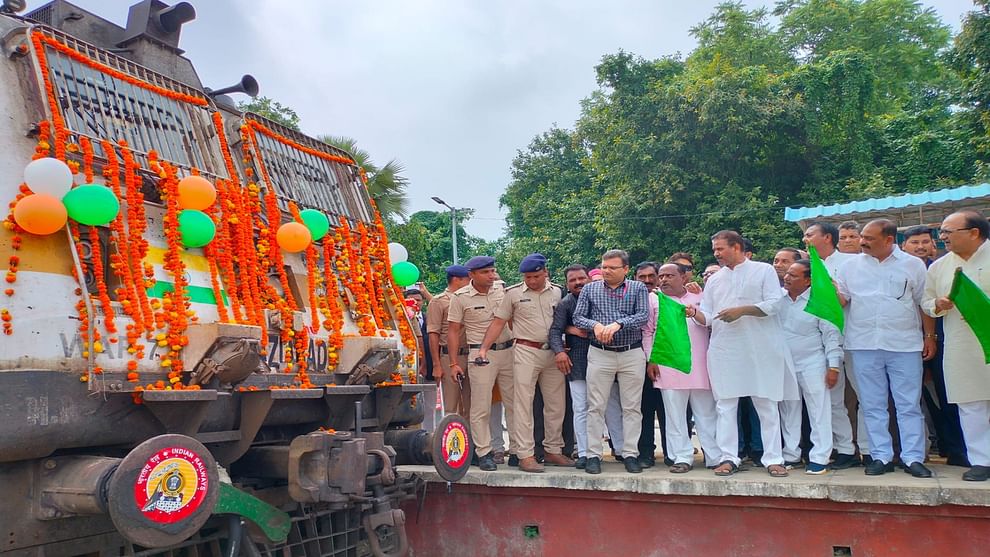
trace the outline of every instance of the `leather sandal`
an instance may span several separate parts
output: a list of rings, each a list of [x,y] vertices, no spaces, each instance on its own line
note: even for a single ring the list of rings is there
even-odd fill
[[[787,477],[789,474],[786,467],[778,464],[776,464],[767,466],[767,471],[770,476],[780,478]]]
[[[682,473],[686,473],[692,470],[693,466],[687,463],[675,463],[669,468],[669,472],[678,474]]]
[[[725,477],[733,475],[738,472],[739,468],[734,462],[726,460],[726,461],[721,462],[714,472],[716,476],[720,476]]]

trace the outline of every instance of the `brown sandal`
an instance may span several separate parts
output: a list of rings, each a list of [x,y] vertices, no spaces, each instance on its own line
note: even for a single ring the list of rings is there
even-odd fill
[[[715,475],[725,477],[730,476],[736,473],[739,469],[737,465],[731,461],[726,460],[720,463],[718,467],[714,471]]]
[[[670,467],[669,470],[672,473],[680,474],[681,473],[686,473],[692,470],[693,466],[689,464],[685,463],[676,463]]]
[[[778,464],[776,464],[767,466],[767,471],[770,476],[780,478],[787,477],[789,474],[786,467]]]

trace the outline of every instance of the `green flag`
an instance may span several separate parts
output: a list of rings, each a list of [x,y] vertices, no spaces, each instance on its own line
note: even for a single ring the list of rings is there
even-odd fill
[[[686,374],[691,373],[692,360],[691,344],[687,326],[685,306],[662,293],[657,291],[659,306],[655,336],[649,361],[655,364],[675,369]]]
[[[809,245],[809,251],[811,267],[811,283],[809,300],[806,305],[805,311],[822,319],[830,322],[836,326],[841,333],[844,329],[844,316],[836,288],[828,271],[814,246]]]
[[[957,268],[948,298],[952,301],[982,346],[986,364],[990,364],[990,299],[982,289],[963,273],[961,268]]]

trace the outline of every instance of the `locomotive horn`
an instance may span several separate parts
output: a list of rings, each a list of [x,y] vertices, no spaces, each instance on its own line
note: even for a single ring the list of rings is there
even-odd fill
[[[257,81],[253,76],[246,74],[241,79],[239,83],[230,86],[215,90],[207,90],[207,94],[212,97],[229,93],[244,93],[253,98],[259,94],[260,89]]]

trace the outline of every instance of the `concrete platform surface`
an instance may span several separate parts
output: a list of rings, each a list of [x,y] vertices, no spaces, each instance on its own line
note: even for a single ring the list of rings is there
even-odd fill
[[[960,478],[966,468],[932,464],[933,479],[917,479],[900,470],[880,476],[866,476],[862,467],[830,472],[821,476],[806,475],[803,469],[792,470],[787,478],[771,478],[764,468],[754,467],[727,478],[718,477],[710,470],[698,466],[687,474],[673,474],[663,465],[644,470],[640,475],[627,473],[621,463],[605,460],[601,475],[591,475],[573,468],[547,467],[545,473],[526,473],[502,464],[496,472],[485,472],[473,467],[461,481],[453,485],[454,492],[459,484],[497,488],[544,488],[548,489],[687,496],[739,496],[823,500],[847,503],[886,504],[928,506],[950,505],[990,507],[990,482],[966,482]],[[431,466],[399,466],[399,473],[405,475],[415,474],[429,482],[446,483]]]

